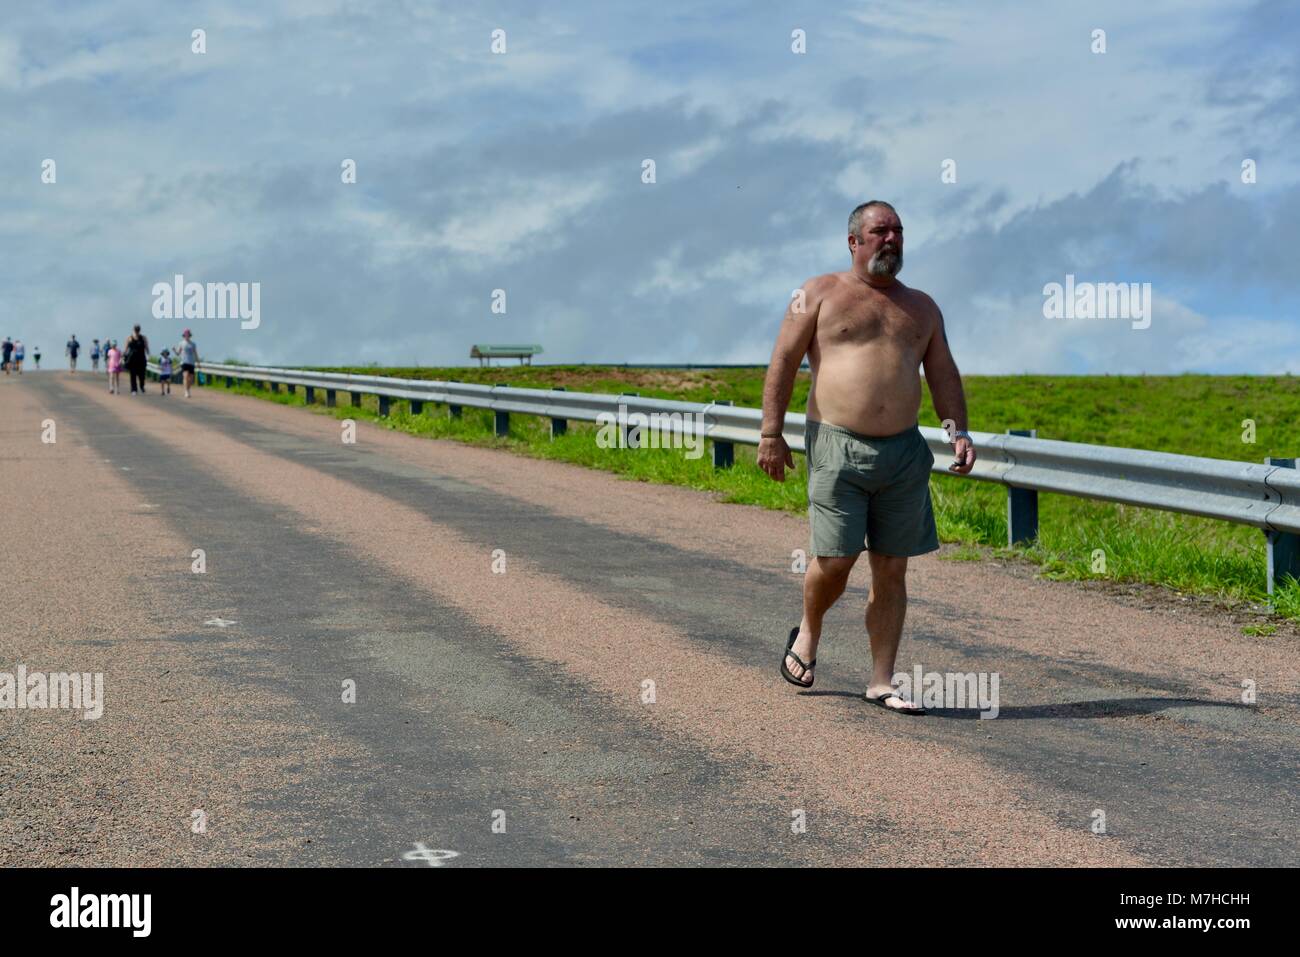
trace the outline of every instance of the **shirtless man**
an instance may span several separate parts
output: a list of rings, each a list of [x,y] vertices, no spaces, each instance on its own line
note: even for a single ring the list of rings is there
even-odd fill
[[[845,590],[851,569],[866,545],[872,574],[865,619],[873,658],[873,673],[864,698],[882,707],[907,714],[924,714],[922,709],[897,694],[892,682],[907,602],[905,577],[909,557],[939,548],[929,493],[929,477],[934,458],[918,428],[922,364],[938,417],[955,421],[953,473],[968,474],[976,459],[968,432],[965,399],[959,372],[950,351],[941,312],[931,297],[896,280],[903,263],[903,226],[893,206],[879,200],[857,206],[849,218],[850,270],[812,278],[792,301],[779,331],[764,387],[762,435],[757,458],[759,466],[778,482],[796,463],[781,432],[798,368],[807,353],[814,379],[808,402],[806,439],[812,560],[805,575],[803,619],[789,635],[781,671],[788,682],[810,688],[824,615]]]

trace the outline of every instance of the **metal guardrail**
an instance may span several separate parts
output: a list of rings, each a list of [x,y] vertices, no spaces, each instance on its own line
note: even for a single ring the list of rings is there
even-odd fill
[[[975,468],[965,478],[1002,484],[1009,488],[1009,540],[1015,544],[1037,536],[1037,492],[1049,492],[1218,519],[1262,529],[1268,537],[1270,595],[1276,578],[1288,573],[1300,579],[1300,474],[1292,458],[1256,464],[1151,451],[1041,439],[1024,435],[971,432],[979,456]],[[386,414],[392,398],[412,402],[412,412],[421,412],[425,403],[446,404],[455,416],[463,406],[493,410],[499,435],[505,433],[510,412],[552,418],[554,435],[564,432],[568,420],[599,422],[617,416],[621,429],[639,424],[671,433],[686,434],[713,442],[715,466],[731,465],[733,444],[758,445],[762,410],[719,403],[691,403],[635,396],[544,390],[267,367],[201,363],[198,371],[208,375],[326,392],[329,406],[338,391],[379,396],[381,414]],[[933,473],[951,476],[952,451],[943,429],[920,427],[935,460]],[[804,452],[805,415],[789,413],[785,421],[785,438],[793,451]]]

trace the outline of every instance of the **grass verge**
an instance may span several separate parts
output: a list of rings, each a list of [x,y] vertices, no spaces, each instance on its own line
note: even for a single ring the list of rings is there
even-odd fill
[[[1265,536],[1255,529],[1197,517],[1043,493],[1039,497],[1039,539],[1029,547],[1007,547],[1006,491],[1003,487],[937,474],[930,482],[940,540],[961,546],[944,553],[950,560],[975,560],[987,556],[1034,563],[1046,578],[1154,584],[1211,599],[1264,620],[1277,617],[1300,621],[1300,583],[1284,582],[1267,608]],[[974,377],[966,383],[970,405],[990,408],[988,419],[971,423],[974,430],[995,431],[1028,425],[1039,428],[1039,436],[1255,461],[1284,450],[1242,442],[1246,420],[1254,423],[1252,436],[1270,434],[1300,415],[1300,384],[1290,377],[1009,377]],[[360,407],[344,404],[327,411],[319,395],[314,411],[342,418],[363,418],[400,431],[577,464],[636,480],[678,485],[718,494],[722,500],[803,514],[806,508],[804,456],[796,455],[797,469],[784,483],[773,482],[755,466],[753,448],[737,445],[733,470],[714,470],[708,450],[693,460],[679,450],[645,448],[634,451],[598,447],[594,425],[570,421],[568,434],[551,441],[547,419],[513,414],[508,436],[494,436],[490,411],[465,408],[461,419],[450,419],[445,408],[426,405],[424,415],[412,416],[408,402],[393,401],[388,418],[379,417],[376,396],[365,396]],[[527,367],[511,369],[345,369],[336,371],[487,382],[539,388],[563,384],[574,391],[629,392],[690,401],[730,399],[737,404],[757,405],[763,370],[643,370],[612,367]],[[238,382],[229,391],[287,405],[305,406],[304,394],[274,393]],[[807,394],[807,377],[801,375],[792,409],[801,411]],[[1264,637],[1275,633],[1266,626],[1247,624],[1242,633]],[[939,424],[926,395],[921,423]],[[219,378],[211,387],[226,390]]]

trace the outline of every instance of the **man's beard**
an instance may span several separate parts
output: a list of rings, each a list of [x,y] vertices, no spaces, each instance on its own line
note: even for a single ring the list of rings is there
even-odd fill
[[[872,256],[868,264],[868,272],[871,276],[892,278],[902,269],[903,259],[901,250],[891,250],[881,250]]]

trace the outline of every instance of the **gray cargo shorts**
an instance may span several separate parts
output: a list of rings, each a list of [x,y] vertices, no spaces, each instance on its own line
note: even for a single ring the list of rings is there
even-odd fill
[[[808,420],[806,424],[806,447],[812,556],[843,557],[858,555],[864,548],[876,553],[895,556],[914,556],[937,550],[939,545],[928,484],[934,457],[917,425],[894,435],[882,437],[865,436],[837,426]]]

